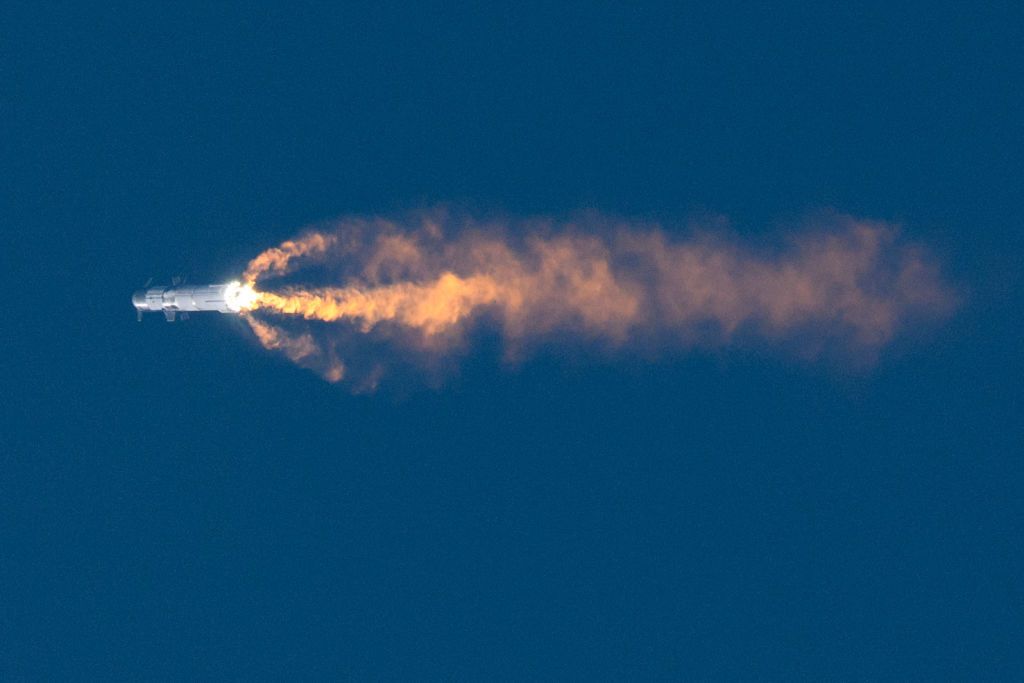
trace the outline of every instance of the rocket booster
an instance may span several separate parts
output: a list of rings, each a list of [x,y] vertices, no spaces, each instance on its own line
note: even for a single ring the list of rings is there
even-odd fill
[[[213,311],[224,313],[239,313],[251,304],[250,294],[252,289],[236,281],[224,284],[164,286],[151,287],[134,292],[132,302],[137,312],[138,319],[141,321],[143,313],[152,312],[163,312],[168,321],[173,321],[180,314],[182,318],[187,318],[189,312]]]

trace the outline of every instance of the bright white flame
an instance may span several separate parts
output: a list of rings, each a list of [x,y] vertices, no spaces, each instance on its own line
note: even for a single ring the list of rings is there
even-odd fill
[[[251,284],[243,284],[237,281],[234,281],[225,286],[225,299],[229,308],[234,311],[239,312],[251,309],[260,297]]]

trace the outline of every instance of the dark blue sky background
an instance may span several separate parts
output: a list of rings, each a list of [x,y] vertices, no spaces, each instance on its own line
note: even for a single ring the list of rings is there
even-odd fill
[[[676,7],[546,3],[472,8],[411,3],[324,8],[291,3],[245,11],[220,7],[7,3],[0,12],[0,249],[5,296],[0,339],[0,673],[13,678],[616,678],[1020,678],[1024,673],[1022,334],[1022,17],[1016,3],[937,3]],[[703,211],[728,215],[739,232],[756,239],[823,207],[903,224],[906,236],[930,245],[967,298],[955,319],[902,338],[866,373],[754,349],[612,361],[545,354],[510,372],[486,343],[442,389],[356,397],[258,348],[228,316],[197,316],[187,324],[136,323],[128,298],[149,276],[219,280],[238,273],[247,258],[306,224],[346,214],[389,212],[439,203],[518,215],[587,209],[678,222]]]

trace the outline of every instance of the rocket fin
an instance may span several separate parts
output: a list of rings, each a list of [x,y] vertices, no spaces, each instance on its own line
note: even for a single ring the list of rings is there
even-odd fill
[[[176,311],[170,310],[165,310],[165,315],[167,322],[171,322],[175,321]]]

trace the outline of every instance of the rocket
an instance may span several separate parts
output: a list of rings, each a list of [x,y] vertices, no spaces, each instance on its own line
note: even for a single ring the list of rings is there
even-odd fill
[[[238,313],[252,305],[252,287],[236,281],[223,284],[197,285],[183,285],[176,277],[173,286],[161,286],[149,287],[133,292],[132,301],[137,313],[138,321],[142,320],[143,313],[152,312],[163,312],[168,322],[174,321],[179,314],[182,319],[187,319],[189,312],[215,311],[222,313]]]

